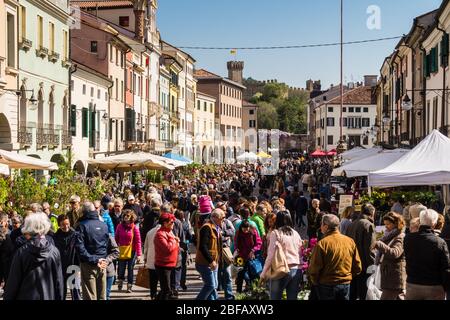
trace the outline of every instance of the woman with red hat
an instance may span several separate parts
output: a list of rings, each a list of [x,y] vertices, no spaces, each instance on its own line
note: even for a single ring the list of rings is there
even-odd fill
[[[176,267],[178,256],[180,239],[173,234],[172,231],[174,226],[175,216],[170,213],[162,213],[159,220],[161,227],[157,232],[154,240],[155,250],[155,266],[156,272],[160,281],[161,291],[156,300],[168,300],[171,293],[170,284],[170,277],[172,270]]]

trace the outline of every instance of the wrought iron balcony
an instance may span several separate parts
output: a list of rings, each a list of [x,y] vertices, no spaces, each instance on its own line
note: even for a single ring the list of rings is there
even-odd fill
[[[70,130],[63,130],[62,133],[62,147],[65,148],[70,148],[72,144],[72,135]]]
[[[32,127],[22,126],[21,126],[19,127],[18,136],[18,143],[20,144],[21,148],[26,148],[31,146],[33,141]]]
[[[37,130],[37,136],[36,138],[37,148],[42,148],[46,146],[50,148],[55,148],[59,146],[60,142],[59,130],[56,130],[52,127],[39,127]]]

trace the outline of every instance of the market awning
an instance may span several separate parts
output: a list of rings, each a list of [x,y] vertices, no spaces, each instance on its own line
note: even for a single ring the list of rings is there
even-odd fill
[[[383,169],[369,174],[368,186],[381,187],[409,186],[432,185],[443,185],[450,184],[450,139],[436,130],[432,132],[413,149],[395,162]]]
[[[376,171],[385,168],[396,161],[411,150],[404,149],[397,149],[395,150],[384,150],[376,154],[370,156],[363,159],[353,161],[333,170],[332,176],[341,176],[345,173],[348,178],[357,177],[368,176],[370,172]]]
[[[263,151],[262,151],[258,153],[257,152],[257,157],[259,158],[268,159],[272,158],[272,156],[268,154]]]
[[[135,153],[129,153],[117,155],[100,159],[93,159],[87,160],[88,164],[102,170],[130,171],[145,170],[174,170],[175,166],[161,160],[162,157],[157,156],[149,153],[141,152],[137,152]]]
[[[168,153],[163,156],[165,158],[178,161],[184,163],[188,164],[192,164],[193,162],[192,160],[188,158],[178,154],[174,153],[170,152],[172,153]]]
[[[11,169],[21,169],[50,170],[58,170],[58,165],[53,162],[45,161],[32,157],[0,149],[0,164],[6,165]]]
[[[241,161],[256,162],[258,160],[258,156],[254,153],[248,152],[246,152],[236,158],[236,160]]]
[[[311,152],[311,156],[316,157],[320,157],[327,156],[327,152],[326,154],[325,152],[320,150],[318,150],[314,151],[312,154]]]

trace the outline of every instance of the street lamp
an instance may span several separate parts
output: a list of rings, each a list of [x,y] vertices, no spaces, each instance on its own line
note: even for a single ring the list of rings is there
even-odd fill
[[[403,100],[402,107],[404,111],[409,111],[411,110],[413,106],[412,105],[411,100],[408,95],[409,94],[406,94]]]
[[[390,123],[391,119],[389,115],[387,114],[385,115],[384,115],[382,120],[385,125],[388,125]]]

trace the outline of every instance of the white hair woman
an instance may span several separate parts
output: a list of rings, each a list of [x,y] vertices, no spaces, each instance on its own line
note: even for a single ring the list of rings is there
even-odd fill
[[[61,264],[60,253],[53,243],[48,240],[45,235],[50,231],[51,224],[47,216],[43,213],[36,213],[26,217],[22,230],[23,233],[29,241],[18,250],[13,259],[11,266],[11,270],[5,290],[4,296],[4,300],[63,300],[63,278]]]

